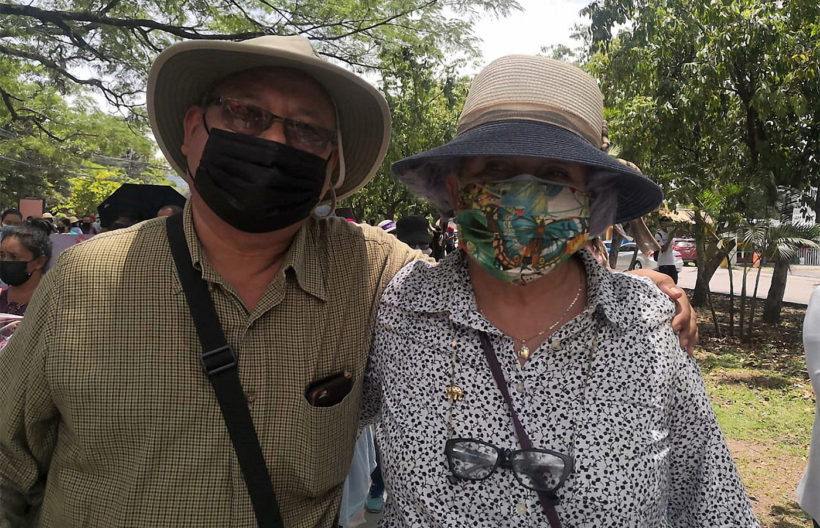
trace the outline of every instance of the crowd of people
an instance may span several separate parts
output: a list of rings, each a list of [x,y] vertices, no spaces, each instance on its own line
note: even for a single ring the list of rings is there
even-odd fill
[[[609,225],[637,218],[659,207],[663,194],[655,182],[606,153],[602,98],[596,80],[574,66],[542,57],[510,56],[493,61],[472,82],[453,141],[394,163],[393,174],[454,222],[411,216],[369,227],[333,215],[337,201],[353,194],[375,175],[388,147],[391,121],[386,100],[369,82],[319,57],[303,37],[266,36],[240,42],[198,40],[174,44],[159,55],[149,74],[147,99],[152,131],[169,163],[190,184],[191,196],[183,211],[97,236],[62,255],[40,279],[45,254],[16,234],[4,236],[2,259],[11,279],[40,280],[20,325],[0,355],[0,526],[271,526],[336,528],[343,496],[359,427],[373,423],[387,495],[382,526],[759,527],[706,396],[699,370],[690,354],[698,335],[693,312],[682,291],[663,273],[624,274],[609,272],[587,248]]]

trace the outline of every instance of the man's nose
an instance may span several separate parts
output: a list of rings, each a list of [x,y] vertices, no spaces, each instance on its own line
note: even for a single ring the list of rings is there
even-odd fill
[[[263,131],[258,137],[283,144],[287,144],[287,139],[284,121],[276,118],[269,128]]]

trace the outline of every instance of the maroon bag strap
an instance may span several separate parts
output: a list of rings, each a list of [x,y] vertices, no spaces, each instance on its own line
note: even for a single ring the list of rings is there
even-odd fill
[[[500,391],[510,412],[518,439],[524,449],[529,449],[533,448],[532,442],[523,427],[516,412],[503,374],[497,356],[486,332],[480,331],[479,335],[484,353],[486,359],[496,384]],[[552,528],[561,528],[561,524],[554,506],[557,501],[557,497],[552,493],[544,491],[537,491],[538,496],[543,510]]]

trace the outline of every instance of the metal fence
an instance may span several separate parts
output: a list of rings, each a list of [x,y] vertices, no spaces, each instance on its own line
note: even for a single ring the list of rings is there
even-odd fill
[[[820,249],[808,248],[802,248],[799,253],[799,264],[812,265],[820,265]]]

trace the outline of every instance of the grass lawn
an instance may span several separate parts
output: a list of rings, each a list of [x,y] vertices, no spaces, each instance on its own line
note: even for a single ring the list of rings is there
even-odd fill
[[[784,306],[781,324],[773,327],[757,323],[751,345],[741,343],[738,338],[716,336],[709,308],[697,309],[701,340],[695,355],[699,362],[713,407],[762,526],[772,528],[811,528],[811,521],[800,509],[794,498],[794,492],[805,468],[815,409],[814,394],[806,371],[801,331],[806,307]],[[728,333],[728,296],[712,294],[724,334]],[[760,317],[763,308],[759,302],[756,318]]]

